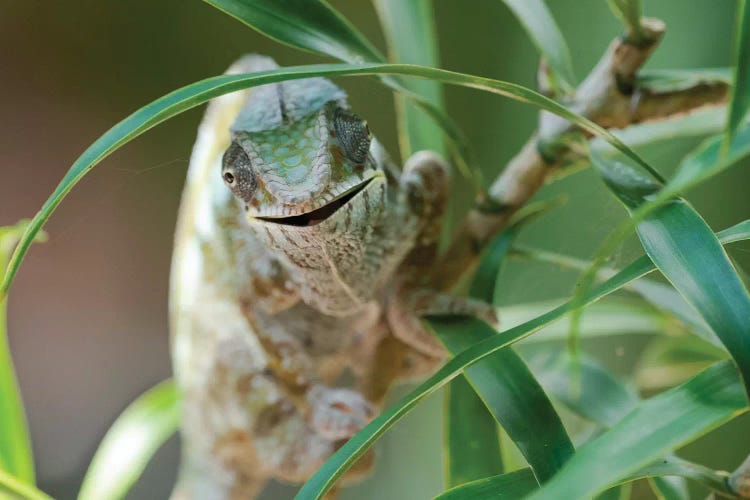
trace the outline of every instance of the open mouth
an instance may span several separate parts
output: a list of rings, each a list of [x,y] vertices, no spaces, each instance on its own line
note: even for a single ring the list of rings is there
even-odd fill
[[[310,212],[294,216],[284,217],[256,217],[257,219],[277,224],[303,227],[316,225],[331,217],[338,210],[368,186],[372,179],[370,179],[365,182],[357,186],[324,206]]]

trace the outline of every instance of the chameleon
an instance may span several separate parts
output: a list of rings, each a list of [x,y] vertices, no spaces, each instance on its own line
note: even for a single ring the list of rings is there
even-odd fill
[[[449,167],[437,153],[418,151],[399,170],[363,120],[352,111],[344,91],[326,78],[311,78],[264,85],[215,98],[208,106],[192,153],[178,218],[170,286],[170,320],[173,369],[182,398],[181,463],[173,499],[255,498],[269,479],[292,483],[305,482],[341,445],[377,415],[392,384],[426,375],[447,355],[442,346],[420,323],[421,315],[449,313],[476,314],[494,321],[494,312],[488,305],[432,290],[426,277],[435,264],[450,185]],[[278,68],[272,58],[247,54],[230,67],[227,73],[250,73]],[[374,464],[371,452],[344,476],[342,483],[363,479]]]

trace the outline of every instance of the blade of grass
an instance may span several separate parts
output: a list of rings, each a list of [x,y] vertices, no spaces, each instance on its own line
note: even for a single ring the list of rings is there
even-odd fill
[[[543,0],[502,0],[518,19],[541,54],[551,69],[553,77],[553,83],[557,83],[564,93],[572,90],[576,81],[572,65],[572,59],[565,39]]]
[[[23,402],[14,369],[6,328],[7,300],[0,299],[0,468],[24,482],[31,484],[35,484],[35,476],[32,450]],[[0,277],[2,275],[17,241],[20,239],[29,221],[22,221],[14,226],[0,227]]]
[[[13,254],[0,289],[0,300],[5,295],[34,237],[46,222],[62,200],[85,174],[112,152],[149,129],[180,113],[206,102],[212,98],[235,91],[268,83],[319,76],[405,75],[431,79],[447,84],[478,89],[512,98],[559,115],[593,134],[607,139],[619,150],[646,167],[650,168],[637,154],[607,131],[582,116],[578,115],[561,105],[523,86],[506,82],[438,69],[412,65],[364,64],[360,65],[334,64],[282,68],[246,75],[224,75],[211,78],[181,88],[140,109],[113,127],[90,146],[74,163],[29,225]]]
[[[344,444],[304,485],[297,494],[296,499],[319,499],[332,487],[335,482],[373,443],[423,399],[432,394],[474,363],[528,336],[562,317],[571,311],[574,305],[571,301],[560,306],[534,319],[490,337],[476,344],[457,355],[410,393],[376,417],[356,435]],[[655,270],[653,263],[646,257],[641,257],[611,278],[589,291],[582,302],[577,303],[575,307],[584,307],[621,288],[631,282]],[[720,239],[725,243],[750,238],[750,221],[746,221],[719,233]],[[475,319],[467,319],[462,321],[453,320],[454,326],[462,331],[491,330],[489,326]]]
[[[496,421],[465,377],[460,376],[452,380],[445,390],[444,402],[445,406],[443,427],[444,431],[444,482],[447,488],[475,480],[486,476],[499,474],[504,471]]]
[[[653,211],[636,224],[636,229],[645,251],[669,281],[698,312],[719,338],[737,363],[746,385],[750,392],[750,296],[718,239],[698,213],[682,199],[677,198]],[[626,165],[605,160],[595,154],[591,156],[608,186],[624,204],[631,214],[655,193],[660,187],[639,176]]]
[[[143,471],[146,465],[158,448],[171,436],[176,432],[179,422],[179,396],[172,380],[166,380],[141,395],[125,409],[112,426],[102,441],[88,469],[79,494],[79,500],[119,499],[124,497]]]
[[[734,141],[734,137],[750,106],[750,10],[747,5],[747,0],[738,0],[737,5],[734,57],[734,74],[731,99],[728,107],[729,111],[723,148],[724,153],[729,151]]]
[[[385,57],[342,16],[325,2],[318,0],[203,0],[209,4],[274,40],[299,49],[320,53],[349,63],[370,62],[385,62]]]

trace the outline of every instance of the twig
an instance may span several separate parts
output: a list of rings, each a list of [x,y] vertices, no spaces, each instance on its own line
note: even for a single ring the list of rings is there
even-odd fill
[[[541,112],[538,128],[516,156],[511,160],[486,193],[481,193],[462,227],[431,278],[432,285],[441,290],[450,290],[472,266],[492,236],[506,227],[512,215],[527,202],[553,173],[572,158],[580,156],[580,147],[576,147],[582,132],[569,122],[549,113]],[[653,92],[638,84],[638,72],[660,41],[665,31],[664,23],[655,19],[642,19],[641,24],[643,38],[636,44],[626,39],[615,40],[589,75],[579,86],[569,107],[578,113],[607,128],[623,128],[640,122],[667,119],[706,106],[723,104],[727,100],[728,84],[720,82],[712,83],[701,82],[693,86],[671,92]]]

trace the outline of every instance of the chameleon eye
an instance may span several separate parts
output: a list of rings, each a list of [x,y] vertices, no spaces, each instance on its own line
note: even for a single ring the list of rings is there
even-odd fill
[[[226,185],[228,186],[235,196],[245,203],[249,203],[253,197],[257,188],[257,181],[252,166],[251,162],[247,154],[238,142],[233,142],[225,153],[222,160],[222,177]]]
[[[371,138],[369,128],[366,122],[350,112],[339,108],[336,111],[333,121],[336,136],[346,157],[356,164],[361,165],[365,162],[369,153]]]

